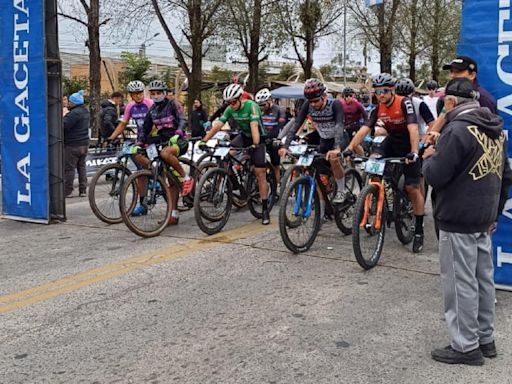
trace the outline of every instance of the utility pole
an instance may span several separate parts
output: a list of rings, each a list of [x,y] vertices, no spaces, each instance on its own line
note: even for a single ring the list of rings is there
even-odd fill
[[[347,0],[344,0],[344,9],[343,11],[344,15],[343,36],[343,66],[344,85],[346,88],[347,82],[346,70],[346,66],[347,46],[346,48],[347,40],[346,36],[347,32]]]
[[[160,35],[160,33],[155,33],[154,35],[147,39],[142,42],[139,49],[139,55],[142,57],[146,57],[146,43],[153,39],[154,38]]]

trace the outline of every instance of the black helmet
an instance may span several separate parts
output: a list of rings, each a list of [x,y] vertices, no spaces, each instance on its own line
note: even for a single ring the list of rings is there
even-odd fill
[[[408,96],[414,92],[415,90],[415,86],[412,80],[408,78],[404,78],[396,82],[395,86],[396,94],[402,96]]]
[[[354,91],[351,87],[345,87],[342,92],[343,94],[343,96],[347,96],[350,95],[350,96],[354,95],[355,92]]]
[[[395,84],[395,80],[390,74],[386,73],[381,73],[372,77],[372,85],[374,88],[377,87],[386,87],[384,86],[393,87]]]
[[[370,100],[370,99],[369,95],[365,94],[364,93],[361,97],[361,101],[364,102],[369,102]]]
[[[427,89],[430,90],[437,90],[438,88],[438,83],[434,80],[429,80],[426,85]]]
[[[319,80],[315,78],[311,78],[311,79],[306,80],[304,84],[304,95],[306,99],[312,99],[320,97],[326,92],[326,88],[324,84]]]

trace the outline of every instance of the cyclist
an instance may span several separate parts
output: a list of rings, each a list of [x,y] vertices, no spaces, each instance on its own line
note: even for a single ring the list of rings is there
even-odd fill
[[[363,141],[364,137],[375,130],[378,120],[382,123],[379,134],[387,135],[383,156],[387,157],[400,156],[406,156],[408,160],[404,168],[406,190],[412,203],[415,216],[415,235],[413,245],[413,253],[421,252],[423,245],[423,232],[424,200],[420,188],[420,182],[421,168],[418,155],[419,149],[419,135],[416,115],[413,104],[407,97],[395,95],[395,80],[389,73],[382,73],[372,77],[373,88],[379,104],[371,113],[369,118],[354,137],[342,155],[351,156],[355,147]]]
[[[239,84],[231,84],[223,91],[223,98],[229,104],[220,118],[213,122],[211,130],[205,136],[199,146],[204,146],[206,141],[212,138],[231,117],[240,125],[240,132],[231,142],[232,147],[251,147],[251,160],[255,168],[255,175],[257,179],[259,192],[262,200],[262,224],[266,225],[270,224],[270,217],[268,207],[268,187],[266,177],[265,140],[265,132],[262,124],[261,111],[257,103],[251,100],[242,98],[243,90]]]
[[[131,100],[126,107],[121,121],[113,132],[108,138],[108,140],[113,140],[123,133],[130,119],[133,119],[137,128],[137,139],[138,143],[143,134],[142,128],[146,114],[153,105],[153,100],[144,97],[144,91],[145,87],[144,82],[137,80],[128,83],[127,87]]]
[[[258,104],[262,112],[262,118],[264,129],[265,127],[267,141],[266,148],[268,154],[269,154],[275,173],[277,182],[279,182],[281,177],[280,172],[280,159],[277,148],[273,145],[272,140],[278,137],[279,134],[286,122],[286,114],[284,109],[274,104],[272,99],[270,89],[264,88],[256,93],[255,100]]]
[[[284,147],[279,150],[279,155],[282,157],[286,155],[287,149],[297,132],[304,123],[309,114],[316,128],[319,138],[319,153],[326,154],[326,159],[329,163],[332,172],[337,184],[337,192],[332,202],[336,204],[342,203],[345,199],[345,192],[346,188],[343,168],[340,161],[339,156],[343,145],[347,143],[344,137],[343,112],[341,101],[327,97],[325,85],[318,79],[313,78],[306,80],[304,86],[304,95],[306,99],[295,120],[293,127],[288,131]]]
[[[424,101],[427,105],[435,119],[437,119],[438,115],[437,109],[438,103],[439,98],[437,94],[438,84],[435,80],[429,80],[426,85],[428,93],[428,95],[423,98]]]
[[[354,97],[354,90],[350,87],[345,87],[342,92],[343,98],[341,102],[343,110],[345,132],[348,137],[348,143],[363,124],[362,123],[368,119],[368,116],[364,108]],[[356,152],[361,155],[363,154],[363,150],[361,146],[358,146]]]
[[[415,86],[412,80],[408,78],[405,78],[398,81],[395,85],[395,91],[397,95],[401,96],[405,96],[409,98],[413,104],[417,119],[418,125],[419,130],[420,140],[423,138],[427,131],[427,125],[430,130],[433,125],[435,119],[426,103],[419,98],[413,95],[415,91]]]
[[[150,96],[154,103],[145,117],[140,142],[142,144],[148,145],[153,143],[166,145],[159,154],[162,160],[173,168],[179,175],[178,177],[182,185],[182,195],[187,195],[193,190],[193,180],[190,176],[186,174],[178,158],[182,154],[186,153],[188,149],[188,142],[185,138],[185,122],[182,118],[177,105],[166,97],[167,87],[164,82],[158,80],[154,80],[149,83],[148,88]],[[178,224],[179,217],[177,209],[177,202],[179,195],[179,191],[171,185],[171,206],[172,210],[169,225],[174,225]],[[141,154],[136,154],[136,160],[145,168],[149,168],[150,164],[150,160]],[[136,207],[133,213],[135,215],[142,215],[146,213],[145,207],[141,205]],[[142,188],[146,186],[136,186]]]
[[[371,102],[370,96],[366,94],[363,94],[361,97],[361,103],[363,106],[367,114],[369,114],[375,107],[376,106],[372,103]]]

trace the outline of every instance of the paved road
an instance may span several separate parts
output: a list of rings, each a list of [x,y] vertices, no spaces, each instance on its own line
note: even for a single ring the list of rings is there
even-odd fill
[[[353,259],[350,237],[341,236],[334,225],[326,224],[311,251],[298,256],[290,254],[281,242],[276,222],[268,227],[261,226],[246,212],[236,212],[222,234],[208,238],[197,229],[190,212],[183,215],[178,228],[169,228],[157,239],[143,240],[130,233],[123,225],[107,226],[99,222],[90,212],[86,199],[68,199],[66,223],[46,226],[0,220],[0,383],[451,383],[509,383],[512,376],[512,294],[498,292],[497,339],[500,356],[481,367],[448,366],[433,362],[429,357],[431,348],[447,344],[447,338],[442,309],[434,235],[428,230],[426,248],[422,255],[414,255],[398,243],[394,234],[389,230],[383,257],[377,268],[364,273]]]

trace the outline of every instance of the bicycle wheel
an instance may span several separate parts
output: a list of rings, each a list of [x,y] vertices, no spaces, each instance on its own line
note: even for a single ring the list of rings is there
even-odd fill
[[[335,211],[334,216],[336,224],[342,233],[349,236],[352,232],[353,220],[355,205],[362,188],[362,179],[358,171],[354,169],[347,169],[345,172],[346,198],[343,204],[335,206]]]
[[[249,197],[247,203],[249,210],[254,217],[261,220],[262,214],[262,204],[256,177],[254,173],[248,174],[247,189]],[[276,200],[277,188],[277,184],[273,167],[270,163],[266,163],[266,178],[268,189],[268,208],[270,212],[273,207]]]
[[[286,247],[294,253],[305,252],[312,246],[320,229],[321,224],[320,209],[320,202],[319,197],[311,177],[307,176],[303,176],[293,182],[288,186],[283,195],[280,202],[279,219],[279,226],[281,237]],[[310,202],[310,212],[308,212],[308,206]],[[311,201],[309,200],[312,192],[313,194]]]
[[[405,245],[409,244],[413,240],[414,236],[414,231],[415,217],[411,201],[404,195],[400,193],[395,193],[395,200],[393,206],[393,214],[395,226],[395,230],[398,238],[401,243]]]
[[[122,217],[124,222],[131,231],[142,237],[153,237],[158,235],[167,227],[171,214],[171,201],[170,190],[166,182],[162,176],[157,176],[156,183],[152,171],[148,170],[143,170],[134,173],[127,179],[123,187],[121,195],[120,204]],[[139,201],[146,210],[145,214],[138,216],[132,216],[133,208],[128,207],[129,202],[128,198],[129,194],[128,190],[132,183],[143,189],[141,194],[135,189],[136,200]]]
[[[122,164],[117,163],[106,165],[99,169],[94,176],[91,181],[88,194],[89,204],[95,216],[104,222],[110,224],[115,224],[123,222],[119,205],[120,196],[123,184],[131,174],[130,170]],[[127,205],[129,209],[133,209],[136,203],[135,187],[132,183],[130,189],[126,191],[131,197],[130,201]]]
[[[194,209],[195,219],[200,229],[205,233],[209,235],[215,234],[222,230],[229,218],[231,212],[232,202],[232,185],[228,174],[224,169],[214,168],[206,172],[198,183],[194,197]]]
[[[195,189],[201,177],[207,169],[206,166],[209,164],[205,163],[199,166],[193,161],[187,158],[180,157],[179,159],[187,174],[194,179],[194,185],[192,191],[188,195],[179,197],[177,209],[182,212],[189,210],[193,207],[193,203],[194,199]]]
[[[384,241],[386,221],[386,204],[383,205],[380,228],[376,228],[376,221],[379,190],[376,185],[367,185],[361,192],[358,198],[355,206],[352,233],[352,240],[354,253],[357,261],[362,268],[369,269],[375,266],[380,258],[383,247]],[[367,219],[363,224],[364,214],[367,207]]]

